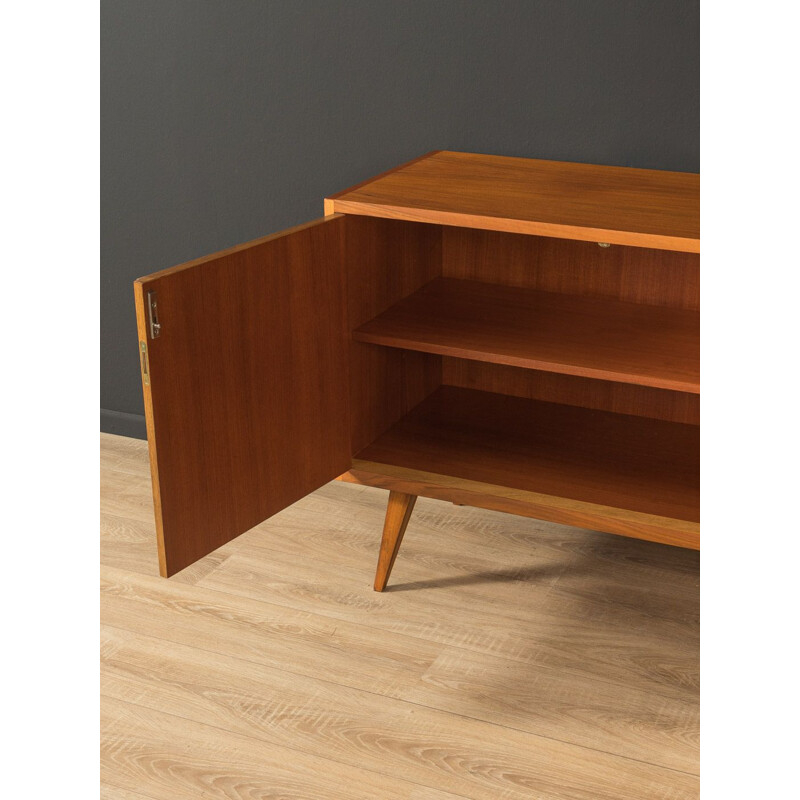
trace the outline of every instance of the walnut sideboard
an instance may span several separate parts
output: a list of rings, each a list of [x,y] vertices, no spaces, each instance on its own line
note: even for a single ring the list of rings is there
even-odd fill
[[[170,576],[336,477],[390,491],[375,580],[376,590],[384,589],[418,495],[690,548],[699,548],[699,175],[693,174],[436,151],[328,198],[319,220],[141,278],[134,283],[160,570]]]

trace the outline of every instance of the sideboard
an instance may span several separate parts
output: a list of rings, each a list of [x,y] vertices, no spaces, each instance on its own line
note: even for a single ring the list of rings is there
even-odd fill
[[[328,198],[319,220],[143,277],[134,284],[160,571],[169,577],[334,478],[388,489],[388,505],[374,586],[380,592],[386,585],[418,495],[690,548],[699,548],[699,176],[695,174],[436,151]]]

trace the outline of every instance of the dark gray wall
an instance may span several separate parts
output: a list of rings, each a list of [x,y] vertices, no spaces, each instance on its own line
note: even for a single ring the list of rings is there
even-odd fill
[[[699,171],[699,5],[693,0],[264,0],[102,0],[102,124],[101,429],[144,437],[132,283],[137,276],[321,216],[323,197],[434,148],[685,171]]]

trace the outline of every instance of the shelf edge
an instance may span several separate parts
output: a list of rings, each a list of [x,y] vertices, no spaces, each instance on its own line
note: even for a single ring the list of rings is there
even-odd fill
[[[442,355],[473,361],[498,364],[539,371],[615,382],[682,392],[690,394],[700,394],[699,382],[676,380],[668,380],[598,368],[533,359],[466,349],[462,347],[436,344],[366,332],[356,329],[352,334],[354,340],[359,342],[398,349]]]

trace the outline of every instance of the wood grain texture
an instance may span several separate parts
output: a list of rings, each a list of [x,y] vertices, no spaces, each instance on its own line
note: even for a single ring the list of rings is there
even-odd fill
[[[416,496],[392,491],[389,495],[374,584],[375,591],[382,592],[386,586],[416,501]]]
[[[441,654],[426,669],[420,656],[432,647],[410,636],[376,636],[374,627],[303,614],[246,598],[259,584],[240,583],[234,594],[123,575],[107,569],[103,600],[115,625],[105,625],[102,632],[103,696],[137,704],[140,713],[149,708],[214,726],[222,738],[230,732],[258,738],[268,754],[275,748],[291,747],[313,755],[436,787],[460,790],[468,797],[492,797],[492,791],[515,791],[515,770],[531,779],[540,772],[518,760],[526,751],[536,760],[557,759],[563,783],[570,783],[571,763],[593,764],[597,743],[619,736],[617,748],[664,759],[658,748],[670,748],[669,763],[696,769],[696,712],[692,703],[613,684],[580,679],[570,673],[530,667],[519,661],[472,655],[460,648],[436,649]],[[545,704],[545,713],[518,716],[516,724],[499,725],[482,717],[509,716],[509,709],[470,701],[471,695],[448,685],[448,672],[459,683],[458,671],[473,672],[473,685],[517,673],[516,683],[528,686]],[[571,689],[582,688],[585,724],[573,725],[562,709]],[[473,768],[481,740],[495,743],[482,751],[497,777],[492,780]],[[573,747],[536,732],[559,730],[590,745]],[[375,656],[395,649],[395,673],[382,673]],[[669,786],[669,774],[649,769],[629,776],[639,785],[644,775]],[[362,664],[352,663],[358,640],[372,655]],[[608,761],[627,774],[631,763],[619,756]],[[321,649],[336,655],[330,672]],[[242,577],[241,561],[238,569],[225,574],[232,580]],[[284,645],[293,639],[296,662]],[[488,624],[493,617],[483,613],[479,624]],[[469,702],[476,716],[462,715]],[[436,613],[453,614],[437,604]],[[533,688],[544,681],[544,691]],[[547,700],[547,691],[559,693]]]
[[[340,483],[329,484],[197,563],[213,562],[195,585],[158,579],[155,562],[146,576],[124,569],[124,547],[135,547],[152,520],[139,519],[137,510],[149,502],[146,444],[103,434],[101,511],[123,512],[100,532],[118,545],[114,567],[103,567],[101,604],[103,713],[101,777],[107,800],[248,796],[336,797],[362,780],[374,796],[437,800],[452,797],[540,797],[669,799],[697,797],[697,671],[698,627],[697,553],[419,498],[388,592],[374,593],[371,583],[378,532],[386,509],[383,491]],[[129,481],[124,503],[115,495]],[[130,566],[141,568],[135,548]]]
[[[350,464],[343,262],[345,217],[333,217],[148,276],[135,283],[140,341],[148,342],[150,379],[144,386],[161,574],[172,575],[339,474]],[[145,296],[156,290],[162,330],[158,339],[149,338],[145,316]]]
[[[693,174],[439,151],[336,197],[326,208],[339,212],[447,225],[699,253],[699,175]]]
[[[374,181],[387,176],[397,171],[442,151],[434,150],[416,158],[404,163],[391,168],[377,175],[369,177],[362,181],[338,192],[331,195],[324,199],[324,212],[326,216],[335,213],[334,208],[334,203],[335,199],[351,192],[353,192]]]
[[[585,791],[594,783],[599,797],[608,796],[614,785],[612,773],[621,759],[586,749],[583,754],[592,776],[582,787],[561,764],[576,751],[576,747],[470,719],[463,719],[458,741],[442,749],[443,731],[452,723],[447,714],[401,701],[380,698],[315,679],[305,679],[233,659],[166,643],[152,638],[107,632],[103,641],[116,649],[107,658],[103,691],[114,709],[131,700],[153,712],[185,717],[198,724],[224,728],[236,735],[244,735],[270,748],[276,757],[284,748],[300,746],[306,755],[298,761],[328,760],[332,751],[336,754],[342,781],[359,779],[376,790],[385,785],[403,786],[407,791],[415,785],[465,797],[493,800],[498,796],[521,798],[529,796],[558,797],[559,790]],[[648,766],[639,767],[642,777],[658,778],[656,769]],[[525,738],[532,746],[529,758],[521,756]],[[321,709],[313,718],[306,711],[312,703]],[[320,762],[319,769],[327,768],[329,780],[336,769]],[[152,664],[159,664],[159,674],[152,675]],[[682,782],[690,786],[691,777],[683,775]],[[483,766],[487,761],[493,765],[491,771]]]
[[[656,307],[601,298],[571,295],[448,278],[436,279],[354,331],[356,341],[527,368],[699,394],[699,313],[691,310]]]
[[[348,324],[351,331],[417,290],[441,273],[441,227],[411,224],[397,221],[349,217],[345,238],[345,260]],[[441,384],[441,358],[434,355],[377,348],[352,340],[348,349],[353,452],[360,450],[389,427]]]
[[[101,534],[100,549],[101,561],[104,565],[115,566],[146,575],[155,575],[159,573],[156,530],[153,508],[147,443],[139,440],[101,433],[101,507],[100,520]],[[208,571],[218,566],[227,557],[224,548],[201,559],[171,579],[191,584]]]
[[[542,679],[545,673],[579,683],[601,680],[679,701],[698,689],[699,678],[692,654],[698,643],[697,587],[690,585],[692,572],[675,581],[675,566],[696,563],[698,553],[652,544],[668,567],[656,570],[653,557],[643,566],[596,557],[601,547],[573,553],[576,529],[465,507],[447,521],[454,509],[449,504],[420,497],[407,532],[403,558],[398,561],[391,586],[382,594],[367,594],[374,558],[374,532],[366,528],[366,519],[382,519],[381,509],[375,510],[379,490],[353,486],[364,491],[360,522],[347,528],[344,514],[338,514],[321,535],[313,537],[314,546],[327,555],[341,550],[338,560],[327,557],[319,567],[309,560],[299,566],[295,582],[280,579],[313,545],[296,539],[303,533],[301,521],[287,523],[287,539],[258,538],[199,580],[202,586],[367,626],[386,632],[392,648],[401,646],[396,636],[411,636],[466,651],[492,665],[490,672],[503,671],[493,659],[524,663]],[[397,656],[381,687],[403,694],[408,689],[397,683]],[[570,732],[569,741],[600,741],[603,735],[596,729]],[[605,546],[604,551],[631,554],[631,550]],[[344,487],[340,483],[328,496],[341,497]],[[483,543],[487,539],[503,542],[499,550]],[[594,539],[622,542],[623,538],[595,535]],[[629,575],[629,585],[621,585],[621,575]],[[521,628],[532,638],[519,638]],[[521,719],[518,726],[534,725]]]
[[[596,243],[445,226],[442,232],[443,276],[543,291],[602,298],[679,309],[699,310],[699,256],[695,254],[626,246],[598,247]],[[556,374],[530,373],[509,367],[443,358],[443,383],[551,401],[699,425],[699,397],[681,392],[668,392],[650,388]]]
[[[538,492],[527,491],[414,468],[401,467],[385,463],[354,459],[352,469],[338,478],[343,481],[442,500],[461,506],[469,506],[569,525],[697,550],[700,546],[699,523],[645,513]]]
[[[443,276],[546,291],[614,299],[641,304],[698,310],[700,306],[700,275],[698,254],[625,246],[598,247],[597,243],[444,226],[442,230]]]
[[[695,394],[539,371],[463,359],[444,357],[442,361],[442,383],[447,385],[595,409],[696,425],[700,424],[700,396]]]
[[[358,455],[357,460],[389,465],[629,511],[690,522],[699,521],[699,432],[695,426],[548,403],[444,386]]]
[[[540,563],[528,553],[513,551],[517,561],[486,561],[482,571],[435,570],[428,564],[398,562],[395,583],[383,593],[373,593],[367,577],[357,593],[347,589],[343,580],[361,572],[374,554],[365,551],[352,558],[320,570],[304,567],[293,583],[279,581],[274,576],[297,556],[279,552],[277,565],[268,565],[266,547],[261,555],[235,556],[204,580],[202,585],[249,599],[266,598],[328,616],[338,625],[358,624],[370,628],[377,639],[395,641],[399,638],[416,652],[415,639],[429,646],[438,641],[441,661],[424,671],[408,671],[399,683],[372,681],[384,692],[388,686],[399,699],[583,746],[694,773],[698,741],[695,672],[691,655],[698,647],[695,637],[681,638],[689,628],[627,612],[598,600],[581,603],[567,593],[549,594],[565,567]],[[447,528],[427,525],[408,536],[447,536]],[[460,690],[458,682],[466,673],[472,675],[472,689]],[[511,697],[526,698],[516,714]],[[373,604],[364,594],[368,591],[377,599]],[[578,623],[582,612],[591,615]]]
[[[241,798],[329,798],[333,800],[372,800],[376,797],[385,797],[389,800],[454,800],[454,796],[354,767],[349,767],[290,748],[273,745],[265,749],[263,741],[229,731],[221,739],[218,728],[178,716],[105,696],[101,703],[101,755],[111,780],[127,789],[147,788],[147,794],[155,800],[195,800],[200,797],[233,800]]]
[[[102,603],[103,623],[256,662],[394,697],[405,697],[412,675],[428,668],[444,645],[479,655],[491,671],[500,670],[498,659],[528,666],[530,680],[552,671],[572,680],[600,681],[649,693],[652,698],[692,699],[698,690],[696,601],[696,553],[684,552],[665,569],[655,567],[667,547],[649,553],[627,546],[623,553],[646,560],[632,592],[622,581],[637,565],[593,558],[588,534],[571,529],[557,540],[562,552],[548,553],[549,536],[560,527],[474,509],[459,514],[459,528],[449,535],[461,544],[455,554],[434,542],[446,539],[448,505],[420,498],[406,548],[413,556],[397,563],[398,581],[384,593],[373,592],[374,535],[361,520],[356,528],[361,546],[353,547],[353,527],[341,529],[351,510],[326,505],[333,524],[309,542],[297,540],[308,531],[303,512],[281,531],[291,537],[270,536],[267,528],[244,547],[238,541],[230,558],[202,578],[198,586],[207,590],[202,606],[193,587],[104,568]],[[469,542],[480,541],[487,528],[505,542],[498,552],[470,557]],[[362,516],[381,522],[384,494],[372,489],[372,512]],[[588,601],[576,593],[574,583],[599,584]],[[338,561],[315,559],[313,547],[329,552],[342,551]],[[676,581],[676,565],[695,565]],[[688,599],[696,617],[682,622]],[[425,544],[439,554],[439,560],[425,557]],[[570,577],[573,584],[558,592],[559,584]],[[651,602],[640,608],[640,598],[649,593]],[[514,547],[513,534],[528,534]],[[587,551],[573,554],[572,547],[583,545]],[[492,516],[512,525],[493,524]],[[597,748],[604,736],[595,730]]]
[[[100,800],[153,800],[153,798],[139,793],[129,789],[125,789],[114,786],[104,781],[100,785]]]

